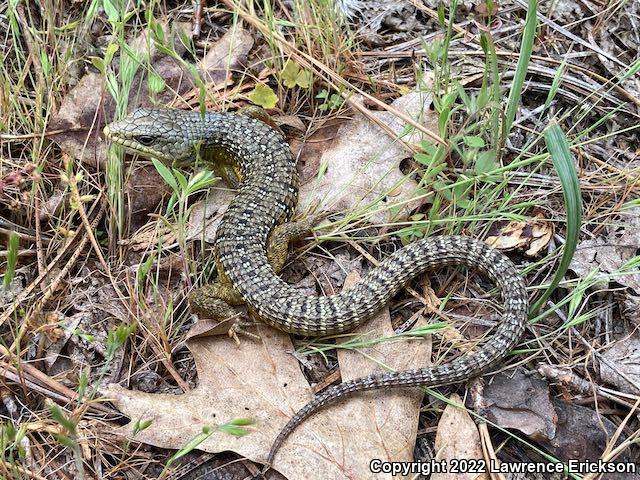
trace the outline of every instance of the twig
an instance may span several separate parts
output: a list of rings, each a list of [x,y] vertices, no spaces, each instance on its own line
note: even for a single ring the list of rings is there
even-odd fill
[[[68,241],[66,245],[62,247],[60,251],[53,261],[49,263],[45,271],[41,274],[22,291],[18,295],[11,306],[8,307],[0,316],[0,326],[2,325],[12,316],[16,309],[49,274],[58,264],[61,260],[68,252],[73,244],[73,241]],[[100,209],[91,225],[96,225],[101,219],[105,209]],[[80,241],[79,250],[83,249],[87,240],[86,236]],[[100,193],[93,205],[91,210],[98,205],[102,194]]]
[[[550,381],[558,383],[574,390],[583,395],[589,395],[596,394],[628,408],[633,408],[633,404],[628,402],[613,394],[608,392],[604,387],[588,381],[573,373],[570,368],[557,365],[539,364],[537,368],[539,374]]]
[[[11,354],[4,346],[0,346],[0,355],[2,355],[5,361],[0,362],[0,366],[5,376],[15,375],[19,378],[12,377],[11,380],[17,383],[22,383],[21,378],[25,373],[31,377],[32,386],[36,383],[48,388],[44,390],[40,389],[35,389],[47,395],[67,403],[79,399],[77,392],[65,386],[59,382],[53,379],[30,364],[25,362],[21,363],[21,373],[9,362]],[[118,412],[111,409],[106,406],[98,404],[92,404],[91,407],[103,413],[110,414],[118,414]]]
[[[496,453],[492,443],[487,424],[480,412],[483,412],[486,408],[483,395],[484,385],[482,378],[476,377],[470,381],[469,391],[471,396],[474,411],[478,413],[476,416],[476,421],[479,431],[484,458],[489,461],[496,462],[498,461]],[[491,480],[507,480],[500,472],[490,472]]]

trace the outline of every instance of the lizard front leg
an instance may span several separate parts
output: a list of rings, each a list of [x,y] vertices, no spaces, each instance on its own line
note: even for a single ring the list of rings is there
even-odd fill
[[[219,273],[217,282],[205,285],[194,290],[189,296],[189,304],[192,312],[205,317],[221,321],[236,316],[237,314],[233,306],[243,305],[244,301],[228,280],[224,274],[221,274],[221,266],[217,267]],[[240,342],[238,337],[239,333],[257,339],[256,335],[245,330],[245,328],[251,326],[253,322],[248,322],[237,319],[233,323],[228,332],[229,336],[235,340],[238,345]]]

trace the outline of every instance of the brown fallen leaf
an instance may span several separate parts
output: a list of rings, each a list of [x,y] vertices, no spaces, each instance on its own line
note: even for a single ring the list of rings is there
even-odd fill
[[[622,212],[618,223],[609,227],[605,235],[592,239],[582,241],[578,246],[569,267],[579,276],[584,277],[595,269],[603,273],[616,273],[622,265],[635,256],[640,242],[640,206]],[[640,274],[636,273],[615,276],[615,282],[633,289],[636,295],[640,294]]]
[[[300,178],[301,186],[310,181],[314,182],[320,168],[322,155],[331,145],[338,131],[340,126],[345,120],[333,117],[321,121],[313,125],[313,131],[310,135],[305,137],[299,136],[293,136],[289,141],[297,160],[297,168]]]
[[[241,68],[254,44],[254,38],[248,31],[242,28],[240,23],[236,23],[211,47],[199,64],[199,69],[203,74],[208,84],[215,85],[226,82],[231,76],[233,72]]]
[[[500,228],[498,232],[493,234],[486,238],[485,242],[494,248],[502,250],[510,250],[517,249],[524,250],[524,253],[529,256],[535,256],[544,248],[549,244],[554,232],[553,224],[543,217],[539,212],[536,216],[525,222],[511,222]]]
[[[486,407],[486,413],[488,420],[502,427],[516,429],[537,440],[554,438],[556,431],[556,414],[552,406],[547,382],[538,378],[525,374],[522,370],[518,369],[509,375],[499,374],[494,376],[491,382],[485,386],[483,394]]]
[[[165,448],[180,449],[207,425],[218,425],[234,418],[249,417],[256,422],[251,434],[240,438],[216,432],[198,447],[209,452],[231,450],[257,462],[264,461],[271,444],[286,421],[312,397],[311,390],[300,369],[298,362],[291,353],[293,349],[289,336],[269,327],[258,325],[259,341],[244,340],[239,348],[231,339],[222,336],[191,338],[186,342],[194,357],[199,376],[199,386],[184,395],[149,394],[128,390],[113,384],[105,392],[120,410],[133,420],[152,419],[151,426],[135,435],[135,440]],[[350,396],[312,416],[291,435],[277,456],[274,467],[291,480],[315,478],[332,479],[355,478],[380,478],[368,473],[371,458],[411,461],[422,394],[415,390],[373,391]],[[431,343],[422,339],[378,344],[359,353],[339,351],[342,378],[347,379],[361,376],[380,369],[382,364],[398,369],[414,368],[428,364]],[[378,337],[392,333],[388,311],[384,311],[361,327],[358,332]],[[131,434],[132,422],[120,432],[125,435]],[[207,334],[204,328],[199,328],[198,334]]]
[[[606,382],[614,385],[622,391],[635,395],[640,394],[640,335],[636,333],[613,342],[613,345],[602,354],[603,361],[600,362],[600,374],[602,379]]]
[[[436,460],[445,461],[451,466],[451,460],[470,459],[483,459],[483,452],[479,433],[476,425],[466,409],[448,403],[438,423],[434,447],[437,453]],[[435,472],[430,476],[431,480],[489,480],[489,475],[485,473],[469,473]],[[456,393],[450,396],[451,403],[463,406],[463,402]]]
[[[101,74],[91,72],[80,79],[77,85],[64,97],[58,110],[53,114],[48,126],[48,130],[59,130],[63,132],[50,136],[52,140],[59,145],[62,151],[85,164],[95,168],[103,164],[106,160],[106,144],[101,134],[102,125],[97,121],[100,98],[96,93],[103,90],[103,80]],[[106,102],[112,102],[109,98]]]
[[[331,145],[322,155],[319,165],[327,165],[321,178],[307,182],[301,186],[298,213],[322,204],[324,210],[335,212],[355,212],[377,202],[376,210],[380,210],[369,218],[376,223],[387,223],[391,218],[390,206],[403,205],[399,213],[394,212],[395,217],[402,218],[418,206],[418,201],[414,200],[418,185],[410,176],[402,173],[399,167],[402,160],[411,156],[400,143],[360,113],[355,113],[353,118],[340,126]],[[428,108],[432,99],[427,93],[413,92],[395,100],[391,106],[415,118],[419,118],[426,127],[437,132],[437,114]],[[377,119],[385,124],[400,137],[404,132],[405,124],[389,112],[372,112]],[[423,138],[419,133],[412,133],[401,138],[410,143],[416,143]]]

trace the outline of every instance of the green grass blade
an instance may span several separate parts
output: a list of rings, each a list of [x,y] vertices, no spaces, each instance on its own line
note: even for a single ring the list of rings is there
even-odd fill
[[[3,283],[5,289],[8,289],[14,279],[15,273],[18,257],[18,252],[20,244],[20,239],[19,235],[14,232],[11,232],[9,238],[9,243],[7,257],[7,263],[4,276]]]
[[[504,131],[507,136],[511,129],[521,97],[523,86],[532,52],[536,34],[537,22],[537,8],[538,4],[537,0],[529,0],[528,5],[524,31],[521,45],[520,54],[514,77],[508,99],[505,120],[505,126]]]
[[[548,93],[544,106],[544,110],[548,109],[556,95],[559,88],[566,69],[566,58],[564,58],[561,64],[556,71],[553,81]]]
[[[560,282],[566,273],[578,243],[582,216],[582,198],[577,173],[567,139],[558,125],[553,125],[545,132],[545,141],[562,186],[566,215],[566,239],[559,265],[552,281],[547,289],[531,308],[531,314],[535,314],[544,304]]]

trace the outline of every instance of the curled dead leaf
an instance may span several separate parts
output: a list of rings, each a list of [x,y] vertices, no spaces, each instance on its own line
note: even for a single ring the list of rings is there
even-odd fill
[[[554,233],[553,224],[538,213],[536,216],[525,222],[511,222],[504,226],[500,227],[497,232],[486,238],[485,242],[494,248],[501,250],[512,250],[516,249],[523,250],[526,255],[531,257],[535,256],[544,248],[548,245]]]

